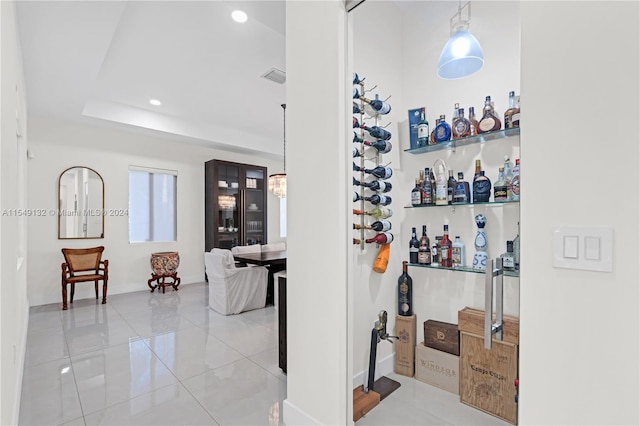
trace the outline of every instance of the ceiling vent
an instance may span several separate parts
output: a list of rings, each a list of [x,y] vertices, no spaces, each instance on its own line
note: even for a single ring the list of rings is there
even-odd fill
[[[269,70],[260,77],[270,80],[279,84],[284,84],[286,80],[286,75],[284,71],[279,70],[275,68],[272,68]]]

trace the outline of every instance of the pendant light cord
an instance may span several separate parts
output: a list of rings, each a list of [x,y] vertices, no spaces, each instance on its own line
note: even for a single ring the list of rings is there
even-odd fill
[[[284,173],[286,176],[286,104],[280,104],[283,109],[283,165]]]

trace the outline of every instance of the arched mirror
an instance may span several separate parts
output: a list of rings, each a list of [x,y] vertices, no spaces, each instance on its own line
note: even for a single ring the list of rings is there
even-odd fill
[[[63,171],[59,178],[58,191],[59,196],[58,213],[58,239],[104,238],[104,183],[102,177],[95,170],[86,167],[74,166]]]

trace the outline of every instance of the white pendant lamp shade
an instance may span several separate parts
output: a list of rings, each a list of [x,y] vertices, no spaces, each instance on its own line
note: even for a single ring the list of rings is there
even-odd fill
[[[457,12],[450,20],[451,31],[452,35],[447,42],[442,51],[438,62],[437,73],[440,78],[447,79],[457,79],[469,76],[475,73],[481,69],[484,63],[484,55],[481,47],[478,41],[468,30],[470,18],[470,1],[463,6],[460,4]],[[465,8],[468,14],[467,19],[462,20],[462,12]]]
[[[287,187],[286,164],[286,104],[280,104],[283,109],[283,144],[284,172],[270,175],[268,179],[268,187],[269,191],[280,198],[286,198],[287,194]]]
[[[465,77],[473,74],[481,69],[484,63],[484,57],[482,49],[478,41],[472,34],[465,30],[459,30],[449,40],[443,49],[439,59],[437,72],[439,77],[446,79],[456,79]]]

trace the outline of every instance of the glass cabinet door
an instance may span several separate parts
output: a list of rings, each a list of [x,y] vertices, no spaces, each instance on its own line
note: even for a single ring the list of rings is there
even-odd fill
[[[244,233],[244,245],[261,244],[265,244],[264,233],[266,208],[265,191],[265,172],[263,168],[252,168],[248,165],[245,170],[244,211],[244,221],[243,225]]]
[[[217,179],[218,195],[216,217],[218,236],[218,247],[228,249],[239,244],[240,219],[239,214],[241,201],[240,196],[241,171],[239,167],[231,165],[219,165],[217,169]]]

